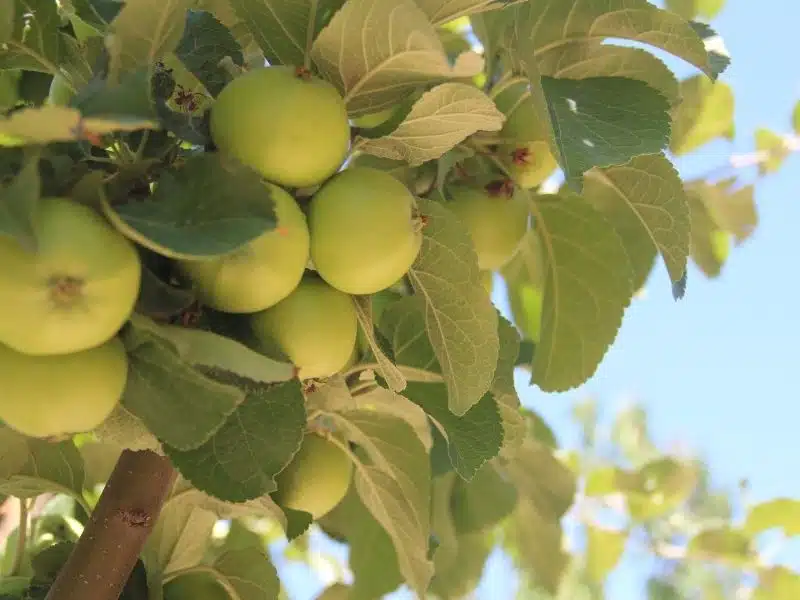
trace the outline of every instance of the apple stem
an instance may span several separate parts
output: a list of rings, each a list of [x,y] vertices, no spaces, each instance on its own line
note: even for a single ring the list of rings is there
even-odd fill
[[[74,549],[44,600],[118,600],[126,584],[175,480],[176,473],[168,459],[151,451],[135,451],[125,450],[120,457],[86,526]]]

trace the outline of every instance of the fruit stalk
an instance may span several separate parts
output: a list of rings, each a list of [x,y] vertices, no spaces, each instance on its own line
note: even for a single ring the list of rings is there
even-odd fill
[[[118,600],[152,529],[175,479],[176,473],[168,459],[151,451],[134,451],[125,450],[118,461],[92,515],[74,549],[44,600]]]

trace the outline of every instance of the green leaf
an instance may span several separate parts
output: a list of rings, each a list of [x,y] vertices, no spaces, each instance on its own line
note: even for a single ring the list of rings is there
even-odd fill
[[[707,277],[713,278],[719,275],[728,257],[730,249],[730,234],[720,227],[714,218],[706,201],[702,189],[691,186],[686,189],[689,204],[692,227],[691,234],[691,256],[694,262]]]
[[[731,62],[729,54],[722,39],[715,30],[705,23],[696,21],[691,21],[690,25],[702,41],[708,57],[709,70],[708,74],[710,78],[715,79],[725,71]]]
[[[161,451],[161,443],[147,428],[143,422],[119,403],[108,418],[93,432],[100,442],[109,444],[121,449]]]
[[[379,367],[380,374],[387,383],[389,389],[395,392],[400,392],[406,387],[406,380],[402,373],[386,355],[381,348],[375,335],[372,310],[372,299],[367,296],[358,296],[353,298],[359,325],[365,337]]]
[[[560,522],[546,515],[542,515],[530,499],[523,497],[519,502],[513,518],[507,525],[506,534],[515,564],[520,572],[533,578],[538,587],[549,593],[556,594],[563,576],[569,566],[570,556],[563,548],[563,532]],[[549,599],[551,596],[542,596]]]
[[[122,8],[122,4],[116,0],[70,0],[75,12],[80,19],[99,31],[104,32],[117,15]]]
[[[417,405],[404,396],[392,392],[381,387],[377,387],[369,392],[357,395],[352,401],[352,408],[358,409],[362,411],[372,411],[401,419],[413,428],[423,446],[429,451],[433,443],[428,419],[424,411]]]
[[[213,14],[204,11],[188,10],[186,17],[185,31],[174,52],[184,65],[204,86],[211,95],[216,96],[230,80],[231,76],[219,63],[226,57],[230,57],[235,65],[242,66],[244,59],[241,48],[228,29],[221,24]]]
[[[26,108],[14,112],[6,118],[0,117],[0,138],[5,138],[0,145],[12,146],[30,144],[46,144],[56,142],[80,141],[85,139],[87,133],[100,135],[117,131],[130,131],[138,129],[152,129],[158,127],[157,123],[146,119],[118,117],[83,117],[80,111],[73,108],[51,105],[35,108]]]
[[[504,117],[485,93],[473,86],[459,83],[445,83],[435,87],[421,96],[404,120],[394,131],[382,137],[371,139],[361,138],[359,146],[362,151],[381,157],[403,161],[413,166],[439,158],[469,136],[479,131],[499,131],[503,125]]]
[[[662,154],[638,156],[625,165],[589,171],[585,177],[584,197],[614,225],[625,247],[633,269],[633,287],[638,290],[643,286],[652,268],[655,249],[661,253],[672,281],[677,283],[685,276],[690,249],[691,230],[690,211],[680,176],[670,162]]]
[[[35,215],[41,191],[41,185],[39,173],[39,155],[34,155],[26,158],[20,170],[11,180],[0,187],[0,235],[11,237],[17,241],[27,250],[34,251],[37,247],[37,241],[34,227]]]
[[[484,463],[498,455],[503,441],[503,427],[497,403],[491,394],[487,394],[462,416],[456,416],[447,407],[448,396],[445,384],[409,382],[404,395],[417,404],[428,414],[440,430],[447,443],[448,456],[453,467],[463,479],[470,480]]]
[[[91,118],[91,122],[105,123],[105,121],[118,122],[125,125],[128,129],[160,128],[157,114],[151,96],[151,81],[147,70],[140,70],[123,76],[116,81],[111,81],[98,78],[91,81],[79,91],[71,103],[87,119]]]
[[[616,336],[633,293],[631,266],[624,246],[613,225],[581,198],[573,195],[537,197],[533,202],[538,231],[545,254],[546,276],[543,304],[541,339],[537,346],[532,365],[532,381],[545,391],[565,391],[583,383],[593,375]]]
[[[168,339],[175,348],[179,356],[187,363],[192,365],[220,369],[231,372],[254,381],[269,383],[289,381],[295,377],[294,366],[288,363],[274,361],[266,356],[253,350],[233,339],[212,332],[176,326],[163,326],[156,329],[157,333]]]
[[[676,155],[683,155],[691,152],[718,138],[732,139],[735,133],[734,116],[735,101],[732,88],[723,82],[713,82],[698,75],[681,81],[680,88],[681,101],[673,111],[673,120],[670,150]]]
[[[441,373],[441,369],[432,346],[425,329],[425,321],[424,306],[421,300],[413,296],[407,296],[395,301],[383,309],[379,325],[379,330],[391,346],[396,364],[408,365],[432,373]]]
[[[472,480],[467,482],[457,478],[452,492],[451,505],[454,526],[457,534],[475,533],[488,530],[495,526],[513,512],[517,502],[517,490],[513,483],[505,479],[491,463],[486,463],[479,469]]]
[[[720,527],[701,531],[689,540],[686,551],[688,557],[711,562],[723,563],[734,568],[748,568],[756,558],[751,538],[742,531],[724,527]]]
[[[123,398],[124,407],[141,420],[161,441],[179,449],[188,450],[202,445],[225,423],[226,419],[245,399],[245,391],[202,373],[180,358],[175,347],[144,318],[137,318],[123,335],[129,358],[129,375]]]
[[[774,500],[760,503],[750,508],[743,529],[750,535],[754,536],[774,528],[781,528],[787,536],[793,536],[800,535],[800,501],[787,498],[779,498]]]
[[[572,505],[577,491],[576,476],[556,457],[552,448],[529,437],[514,457],[503,469],[516,486],[520,498],[525,498],[543,518],[557,523],[568,511]]]
[[[757,151],[765,153],[766,159],[759,163],[759,173],[763,175],[776,172],[780,169],[784,162],[791,152],[783,136],[764,128],[758,128],[755,133],[755,144]]]
[[[228,591],[234,593],[237,600],[261,600],[269,598],[278,598],[280,590],[280,584],[276,570],[266,553],[260,548],[243,548],[234,550],[228,550],[215,560],[213,567],[218,579],[223,583]]]
[[[741,243],[750,238],[758,224],[759,220],[754,195],[756,188],[752,185],[737,187],[735,180],[724,180],[714,184],[709,184],[705,182],[693,182],[690,186],[694,194],[702,198],[704,204],[712,220],[723,230],[732,234],[737,243]]]
[[[484,396],[490,386],[498,360],[499,344],[497,329],[497,314],[480,281],[477,259],[466,229],[450,211],[435,202],[419,200],[419,208],[427,219],[421,251],[408,275],[416,294],[424,303],[426,329],[447,385],[449,409],[456,415],[463,415]]]
[[[118,228],[130,238],[154,251],[171,258],[191,259],[210,258],[234,252],[249,242],[275,227],[276,219],[270,190],[255,171],[213,153],[198,155],[185,161],[182,167],[162,173],[154,193],[149,199],[112,207],[107,201],[104,205],[105,213]],[[229,193],[235,188],[236,194]]]
[[[628,536],[623,532],[606,529],[590,525],[587,529],[587,564],[586,568],[591,579],[598,584],[603,584],[608,574],[616,568],[624,552]]]
[[[183,35],[186,21],[186,12],[190,4],[189,0],[138,0],[126,3],[116,16],[111,24],[111,36],[106,38],[109,55],[109,79],[116,82],[122,74],[154,65],[159,59],[176,49]]]
[[[11,14],[13,19],[10,34],[8,24],[3,27],[6,31],[2,36],[3,42],[0,46],[0,70],[19,69],[55,74],[59,71],[58,67],[61,62],[62,40],[58,32],[60,21],[56,3],[49,0],[10,0],[14,9]],[[4,5],[10,5],[7,0]]]
[[[309,53],[311,44],[336,11],[344,4],[344,0],[302,0],[290,2],[283,0],[230,0],[231,5],[239,17],[247,26],[270,64],[280,64],[294,66],[303,66]]]
[[[712,77],[715,73],[702,39],[693,27],[678,15],[662,10],[645,0],[576,0],[572,3],[559,0],[543,0],[538,2],[526,3],[517,9],[516,26],[521,36],[533,41],[533,48],[537,57],[547,52],[559,53],[564,46],[577,42],[601,42],[610,38],[619,38],[651,45],[685,60]]]
[[[325,532],[346,539],[349,551],[349,567],[355,577],[347,600],[373,600],[389,594],[403,583],[404,578],[399,569],[397,554],[388,533],[375,519],[360,499],[355,486],[351,486],[345,498],[329,513],[321,520],[320,524]]]
[[[452,563],[449,568],[437,570],[431,586],[431,591],[444,598],[460,598],[469,597],[478,585],[483,574],[486,562],[493,548],[491,538],[483,534],[462,534],[456,538],[455,555]]]
[[[498,316],[498,330],[500,345],[498,363],[490,390],[497,403],[503,427],[503,443],[501,452],[504,457],[509,457],[513,455],[523,442],[526,434],[526,423],[522,413],[520,400],[516,390],[514,379],[514,372],[520,347],[519,335],[512,325],[503,317]]]
[[[350,115],[354,117],[382,110],[395,104],[421,85],[453,78],[472,77],[482,70],[483,60],[476,54],[471,52],[462,54],[451,68],[439,37],[423,11],[411,0],[348,0],[320,33],[312,46],[311,57],[324,78],[332,82],[344,97]],[[353,35],[353,31],[369,32],[369,36]]]
[[[7,432],[2,436],[11,444],[10,463],[3,465],[7,475],[0,483],[0,493],[21,498],[32,498],[45,493],[60,493],[70,495],[82,502],[82,493],[84,485],[84,469],[82,457],[72,441],[53,443],[32,438],[25,439],[27,444],[24,464],[10,472],[9,468],[20,463],[21,447],[18,440]]]
[[[300,385],[297,380],[271,385],[249,380],[230,374],[220,374],[218,378],[225,383],[234,385],[246,393],[246,398],[228,418],[219,430],[204,445],[186,452],[166,444],[164,449],[181,474],[199,489],[219,499],[230,502],[241,502],[258,498],[277,489],[274,478],[289,462],[300,446],[306,423],[305,405]]]
[[[16,3],[11,3],[7,8],[5,12],[0,19],[0,43],[4,43],[11,38],[14,33],[16,18],[18,7]]]
[[[184,497],[179,496],[169,499],[164,505],[154,528],[147,541],[143,554],[150,577],[160,577],[198,565],[204,557],[210,542],[210,537],[217,518],[214,513],[204,508],[185,501]]]
[[[760,574],[760,584],[756,589],[754,594],[751,600],[793,600],[800,596],[800,575],[784,567],[778,566],[763,570]]]
[[[659,59],[643,49],[611,45],[596,41],[573,42],[553,52],[546,52],[537,57],[539,70],[542,75],[555,78],[580,79],[595,77],[622,77],[643,81],[666,98],[670,105],[674,105],[680,100],[679,84],[673,72]]]
[[[457,18],[497,8],[499,4],[494,0],[450,0],[443,2],[440,0],[416,0],[417,4],[426,14],[430,22],[437,26],[442,25]]]
[[[525,234],[518,247],[515,256],[500,270],[506,283],[508,297],[513,320],[515,324],[523,334],[524,339],[539,342],[541,335],[541,328],[543,293],[546,277],[546,271],[544,261],[544,253],[539,236],[536,229],[530,229]]]
[[[4,425],[0,425],[0,480],[5,480],[21,470],[25,466],[29,458],[28,443],[28,438],[8,427]]]
[[[675,13],[688,20],[693,19],[699,16],[708,19],[712,19],[721,11],[727,0],[666,0],[665,4],[667,9]]]
[[[646,463],[634,473],[618,470],[615,475],[615,481],[620,491],[626,494],[629,512],[634,520],[642,521],[660,517],[674,511],[688,500],[697,486],[698,476],[696,465],[671,458],[657,458]]]
[[[800,135],[800,100],[795,105],[792,115],[792,126],[793,130],[796,134]]]
[[[358,464],[355,473],[355,487],[362,502],[391,537],[396,553],[400,571],[411,588],[423,595],[433,574],[432,562],[427,558],[430,515],[429,508],[430,465],[428,455],[413,429],[405,422],[395,417],[366,411],[350,411],[332,416],[350,440],[354,441],[368,455],[369,462]]]
[[[557,143],[561,165],[570,184],[580,190],[582,175],[591,168],[624,164],[637,155],[658,153],[668,145],[670,128],[669,105],[666,98],[645,83],[637,80],[619,77],[595,77],[579,80],[557,79],[542,76],[541,83]]]

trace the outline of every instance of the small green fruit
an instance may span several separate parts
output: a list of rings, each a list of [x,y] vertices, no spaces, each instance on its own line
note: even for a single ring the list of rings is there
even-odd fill
[[[549,145],[544,140],[513,145],[503,146],[498,151],[502,162],[506,167],[511,177],[515,183],[525,189],[530,189],[536,187],[546,180],[555,170],[559,165],[550,151]]]
[[[35,252],[29,251],[11,237],[0,237],[0,303],[4,310],[0,316],[0,342],[19,352],[34,355],[50,355],[71,353],[98,346],[113,337],[131,315],[138,296],[141,276],[141,266],[139,256],[133,244],[90,208],[63,198],[42,198],[35,214],[34,231],[38,247]]]
[[[419,253],[422,239],[420,223],[414,213],[415,198],[404,185],[383,171],[366,167],[357,167],[342,171],[325,184],[313,197],[309,209],[309,228],[311,236],[311,258],[320,276],[332,286],[347,293],[363,295],[375,293],[392,285],[408,271]]]
[[[320,183],[335,173],[343,162],[349,149],[350,129],[345,103],[334,87],[302,70],[283,66],[277,66],[253,70],[233,80],[222,90],[211,109],[210,126],[211,136],[220,151],[230,155],[259,172],[268,180],[289,187],[310,187]]]
[[[513,256],[519,243],[527,230],[529,213],[525,203],[502,192],[491,193],[484,188],[459,187],[451,188],[452,201],[446,205],[465,225],[471,237],[478,259],[478,265],[481,270],[497,270],[509,261]]]
[[[192,279],[203,302],[220,311],[232,313],[252,313],[266,309],[288,296],[299,284],[309,259],[309,234],[305,216],[292,196],[278,186],[267,183],[271,191],[277,218],[277,227],[267,232],[231,254],[210,260],[180,261],[181,268]]]
[[[195,572],[182,575],[170,581],[164,586],[163,591],[164,600],[230,600],[230,596],[221,584],[212,576],[206,573],[200,572]]]
[[[350,296],[330,286],[315,276],[309,275],[304,278],[293,292],[274,306],[252,316],[251,324],[254,335],[262,343],[275,345],[283,351],[297,368],[300,379],[329,377],[343,369],[351,357],[355,346],[358,327],[354,304]]]
[[[287,467],[276,478],[278,489],[274,495],[276,502],[285,507],[310,513],[317,520],[332,510],[345,496],[350,484],[353,467],[350,457],[338,446],[321,435],[309,433],[305,437],[299,450]]]
[[[70,354],[54,356],[32,356],[19,353],[5,345],[0,345],[0,379],[3,383],[0,398],[0,418],[10,427],[30,437],[49,437],[92,430],[106,419],[120,400],[127,380],[128,362],[124,346],[116,337],[100,346]]]

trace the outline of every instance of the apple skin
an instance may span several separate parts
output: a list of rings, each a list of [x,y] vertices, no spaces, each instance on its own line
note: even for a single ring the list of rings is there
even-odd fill
[[[41,198],[33,221],[38,248],[35,253],[27,250],[15,240],[7,237],[0,237],[0,303],[4,310],[0,316],[0,342],[19,352],[34,355],[50,355],[71,353],[99,346],[114,336],[131,315],[138,296],[141,277],[140,258],[133,244],[90,208],[67,199]]]
[[[252,313],[267,309],[286,297],[296,288],[302,277],[309,259],[309,233],[305,216],[292,196],[280,187],[264,182],[270,188],[277,218],[277,226],[231,254],[209,260],[180,261],[180,268],[193,282],[200,298],[207,305],[217,310],[230,313]]]
[[[520,241],[527,230],[529,213],[525,203],[514,198],[503,195],[492,195],[482,188],[458,186],[450,189],[452,200],[446,205],[464,224],[471,237],[478,259],[478,265],[481,270],[497,270],[508,262],[513,256]]]
[[[350,129],[346,107],[343,99],[331,84],[312,76],[299,76],[295,68],[276,66],[252,70],[230,82],[220,93],[211,108],[210,125],[211,136],[220,151],[233,157],[262,174],[269,181],[288,187],[302,188],[315,186],[333,175],[343,163],[350,146]]]
[[[101,346],[69,354],[54,356],[33,356],[22,354],[4,345],[0,345],[0,379],[3,383],[3,391],[0,395],[0,418],[10,427],[28,436],[40,438],[90,431],[101,424],[110,414],[121,398],[127,381],[128,361],[124,346],[116,336]]]
[[[355,167],[340,172],[325,184],[312,198],[309,209],[309,227],[311,238],[311,259],[319,275],[332,286],[348,294],[367,295],[388,288],[407,273],[421,250],[422,234],[414,215],[415,198],[404,185],[386,172],[367,167]]]
[[[350,484],[353,468],[353,464],[349,456],[338,446],[324,437],[315,433],[307,433],[300,448],[289,464],[276,478],[278,489],[272,496],[281,506],[310,513],[317,520],[332,510],[345,496]]]
[[[306,275],[294,291],[274,306],[251,316],[251,328],[256,339],[267,346],[276,346],[288,357],[298,370],[298,378],[303,379],[329,377],[342,370],[350,360],[356,344],[358,325],[354,304],[350,296],[332,287],[314,275]]]

